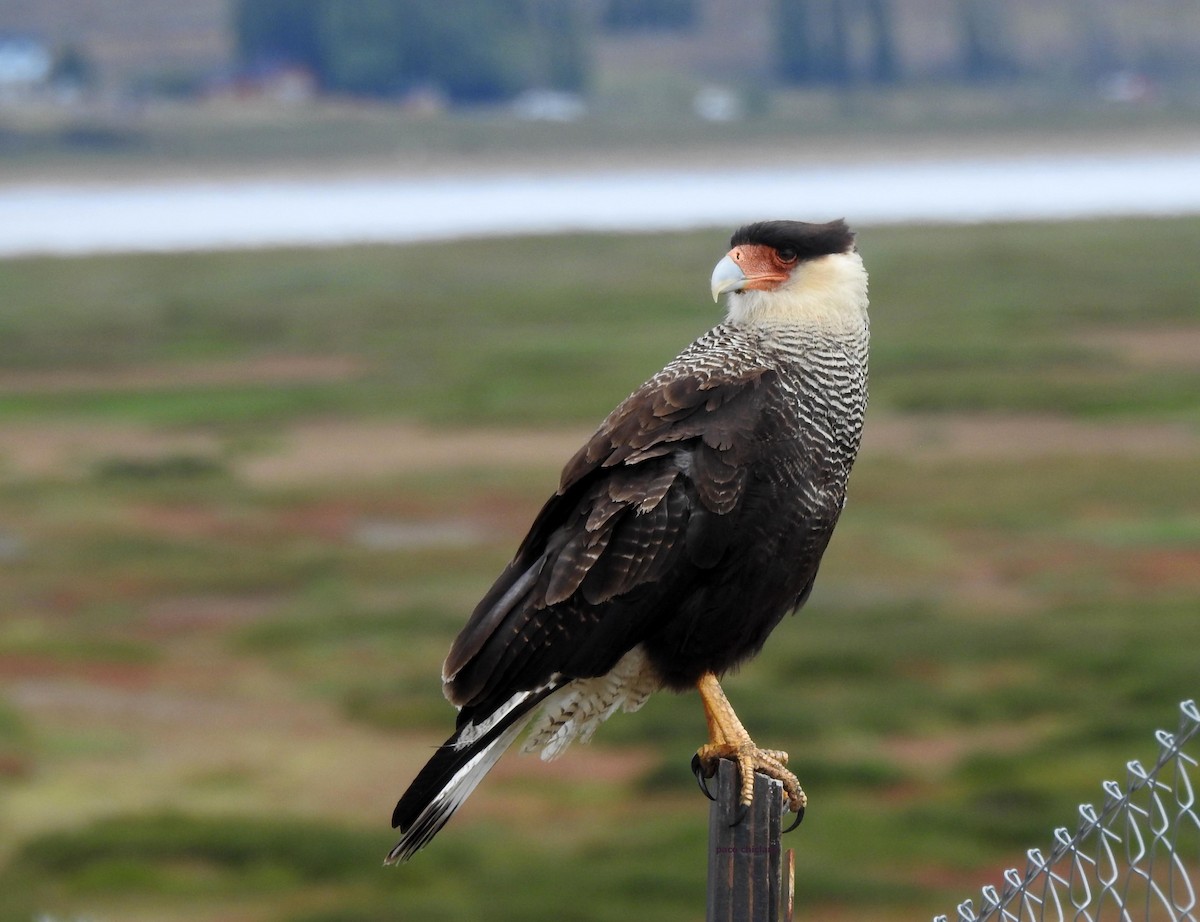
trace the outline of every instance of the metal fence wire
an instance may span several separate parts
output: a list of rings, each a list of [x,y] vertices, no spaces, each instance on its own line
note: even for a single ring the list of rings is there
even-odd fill
[[[978,912],[970,899],[957,906],[956,922],[1200,922],[1197,892],[1200,888],[1200,813],[1196,801],[1197,762],[1196,739],[1200,731],[1200,712],[1194,699],[1180,703],[1181,718],[1177,733],[1156,732],[1160,754],[1149,771],[1138,761],[1128,762],[1125,787],[1114,781],[1103,782],[1105,798],[1101,809],[1085,803],[1078,808],[1081,820],[1074,834],[1064,827],[1054,830],[1054,844],[1048,855],[1036,848],[1028,850],[1024,874],[1014,868],[1005,872],[1003,887],[984,886]],[[933,922],[949,922],[949,916],[940,915]],[[1193,743],[1191,755],[1184,749]]]

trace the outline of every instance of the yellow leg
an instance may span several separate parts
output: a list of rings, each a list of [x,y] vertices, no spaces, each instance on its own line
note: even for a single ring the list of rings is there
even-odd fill
[[[739,768],[740,786],[739,802],[744,808],[753,802],[754,772],[758,771],[782,783],[789,808],[799,818],[807,805],[807,798],[794,774],[785,768],[788,758],[787,752],[760,749],[753,741],[736,715],[714,674],[706,672],[696,683],[704,706],[710,741],[698,750],[696,756],[705,777],[713,777],[720,758],[728,758],[736,762]]]

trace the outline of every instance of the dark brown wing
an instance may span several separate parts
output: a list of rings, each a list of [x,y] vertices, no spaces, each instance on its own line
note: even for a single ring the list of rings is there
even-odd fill
[[[755,432],[773,371],[759,368],[735,378],[686,373],[667,380],[654,379],[621,404],[564,469],[559,490],[543,507],[513,560],[475,610],[449,652],[444,671],[449,698],[470,712],[485,713],[517,692],[539,687],[556,675],[569,678],[603,674],[668,616],[673,587],[721,561],[757,443]]]

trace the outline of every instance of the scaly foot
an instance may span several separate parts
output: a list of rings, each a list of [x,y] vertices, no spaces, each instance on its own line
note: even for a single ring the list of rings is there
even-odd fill
[[[794,829],[803,818],[808,799],[794,774],[786,769],[787,752],[761,749],[756,745],[740,722],[712,673],[704,673],[696,684],[704,706],[710,734],[710,742],[700,747],[692,761],[692,769],[703,792],[712,799],[704,779],[715,776],[720,759],[727,758],[735,762],[739,770],[739,806],[733,825],[741,822],[753,800],[755,770],[780,782],[789,808],[797,818],[785,832]]]
[[[740,787],[737,810],[732,825],[736,825],[742,821],[753,801],[754,791],[754,775],[756,771],[781,783],[788,808],[797,818],[785,832],[794,829],[803,818],[807,803],[807,797],[794,774],[785,768],[788,758],[787,752],[759,748],[748,738],[738,743],[707,743],[698,750],[692,761],[692,767],[702,790],[711,799],[705,780],[716,774],[720,759],[727,758],[738,765]]]

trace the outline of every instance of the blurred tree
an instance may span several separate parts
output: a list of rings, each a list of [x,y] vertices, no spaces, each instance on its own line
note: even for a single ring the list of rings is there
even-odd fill
[[[1081,58],[1083,77],[1093,80],[1118,69],[1116,47],[1112,31],[1103,10],[1099,9],[1093,0],[1071,0],[1070,7],[1073,30],[1082,43]]]
[[[848,82],[848,56],[845,6],[838,0],[780,0],[777,9],[780,72],[786,81],[799,84],[842,84]]]
[[[809,82],[813,75],[813,28],[811,23],[812,13],[808,0],[778,0],[775,9],[778,68],[784,82],[798,84]]]
[[[423,81],[439,86],[452,99],[465,102],[494,102],[511,96],[533,83],[530,72],[536,67],[531,58],[533,43],[527,5],[519,0],[443,0],[438,4],[429,6],[426,33],[418,38],[424,45]],[[425,0],[410,0],[417,5],[425,5]]]
[[[414,25],[404,4],[395,0],[326,0],[318,6],[319,18],[316,31],[320,53],[318,71],[326,88],[353,94],[382,96],[398,92],[417,75],[412,72],[412,63],[406,53],[406,25]]]
[[[894,82],[900,77],[893,16],[889,0],[779,0],[775,9],[777,27],[779,72],[786,83],[845,86],[859,79],[880,83]],[[863,55],[854,55],[851,40],[854,35],[867,35],[870,44]]]
[[[694,27],[698,21],[696,0],[606,0],[601,15],[601,23],[607,31],[618,32],[651,31],[685,31]]]
[[[323,89],[357,95],[386,96],[425,86],[436,86],[454,101],[485,102],[505,99],[526,88],[536,86],[578,90],[585,84],[588,67],[587,31],[580,0],[442,0],[436,4],[421,0],[237,0],[234,21],[241,58],[244,64],[273,63],[299,64],[311,69]]]
[[[96,82],[96,67],[92,60],[82,48],[73,44],[68,44],[61,49],[56,56],[50,74],[50,81],[61,87],[68,87],[81,90],[93,86]]]
[[[1008,23],[1008,10],[1006,5],[988,0],[957,0],[962,40],[962,73],[968,80],[979,81],[1013,76],[1017,69],[1011,54],[1012,41]]]
[[[531,32],[536,45],[533,59],[541,64],[533,80],[538,85],[579,92],[585,88],[587,81],[589,54],[587,39],[588,26],[582,5],[561,0],[528,0],[532,27]]]
[[[896,45],[895,22],[891,5],[888,0],[865,0],[865,13],[871,25],[872,45],[868,75],[872,82],[883,84],[896,83],[900,78],[900,66]]]
[[[302,65],[316,72],[319,68],[320,46],[318,35],[318,11],[322,0],[237,0],[233,9],[234,29],[239,57],[244,64],[279,62]]]

